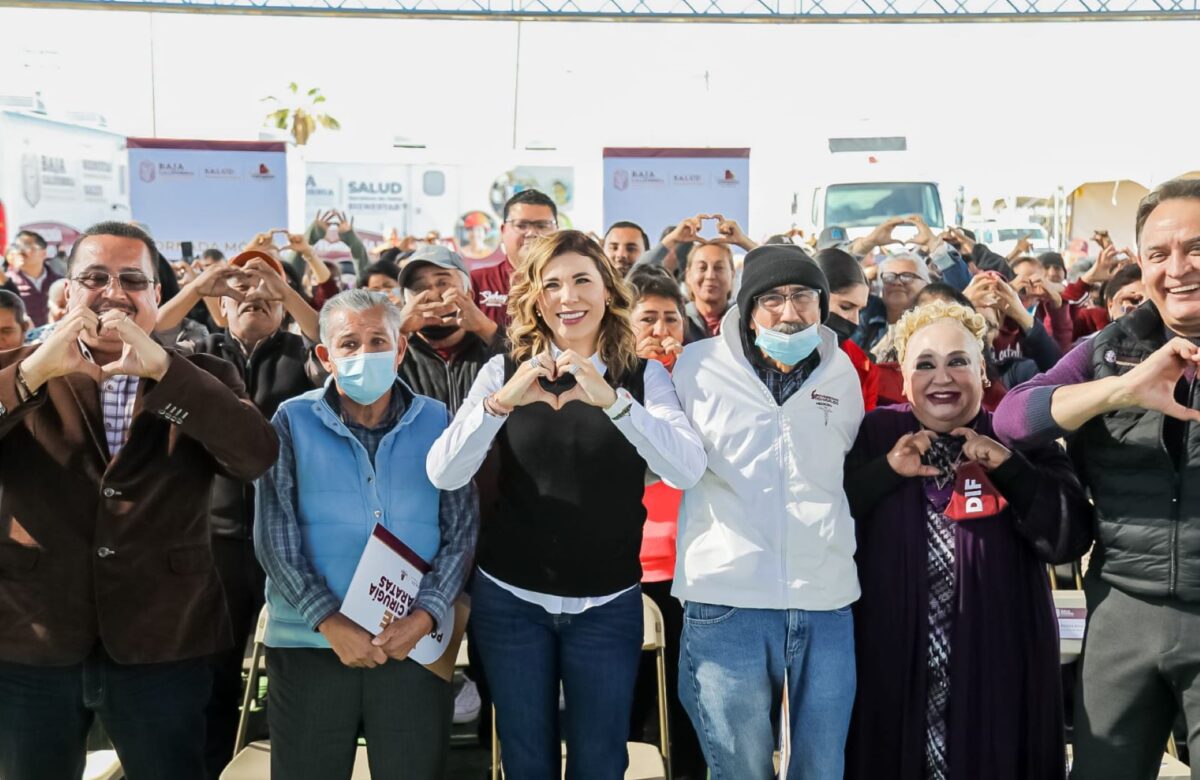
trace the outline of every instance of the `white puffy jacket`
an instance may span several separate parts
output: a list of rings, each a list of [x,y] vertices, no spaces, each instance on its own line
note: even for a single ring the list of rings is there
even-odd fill
[[[793,396],[780,408],[743,353],[740,317],[736,305],[723,318],[721,336],[689,345],[679,359],[672,375],[683,410],[705,445],[709,467],[697,485],[685,491],[679,517],[677,560],[673,593],[679,599],[745,608],[831,610],[847,607],[860,596],[855,560],[855,528],[843,487],[843,461],[855,439],[865,411],[856,372],[831,331],[821,325],[820,365]]]

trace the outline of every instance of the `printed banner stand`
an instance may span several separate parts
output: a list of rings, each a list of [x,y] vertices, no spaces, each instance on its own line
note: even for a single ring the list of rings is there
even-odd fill
[[[718,214],[736,221],[749,235],[749,148],[604,148],[604,164],[603,214],[605,227],[623,219],[639,224],[649,236],[652,244],[656,243],[664,228],[677,224],[680,220],[700,214]]]
[[[288,226],[286,162],[286,144],[282,142],[235,142],[129,138],[130,178],[130,199],[133,218],[147,227],[158,244],[159,250],[169,261],[182,259],[181,242],[191,241],[195,256],[212,247],[231,257],[242,249],[257,233]]]

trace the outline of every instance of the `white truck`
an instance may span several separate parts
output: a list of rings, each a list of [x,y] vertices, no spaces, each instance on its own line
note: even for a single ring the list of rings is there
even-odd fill
[[[60,121],[40,115],[0,110],[0,247],[7,248],[20,230],[35,230],[47,241],[49,258],[65,257],[80,232],[90,225],[108,219],[130,220],[128,161],[125,136],[107,130]]]
[[[878,129],[859,122],[831,134],[828,140],[828,153],[806,163],[803,179],[808,186],[793,194],[793,221],[798,226],[807,225],[816,234],[831,226],[844,227],[850,239],[862,236],[889,218],[919,214],[935,232],[958,222],[961,213],[960,188],[948,186],[926,166],[916,164],[916,160],[929,158],[931,152],[911,149],[907,135],[879,133]],[[904,226],[892,234],[903,241],[915,234],[915,227]]]
[[[850,180],[833,182],[814,188],[811,200],[811,220],[813,231],[817,233],[829,226],[839,226],[846,229],[848,237],[853,239],[866,234],[889,218],[919,214],[936,233],[955,220],[954,206],[944,202],[942,189],[937,182],[908,180]],[[915,235],[915,227],[903,226],[892,234],[902,240]]]

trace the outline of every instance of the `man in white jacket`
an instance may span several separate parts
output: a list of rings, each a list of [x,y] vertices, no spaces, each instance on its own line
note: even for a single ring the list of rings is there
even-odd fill
[[[708,468],[698,485],[685,492],[681,510],[674,595],[685,603],[685,621],[681,643],[680,695],[699,735],[713,780],[765,780],[774,776],[772,757],[777,737],[773,726],[786,686],[790,712],[791,758],[788,779],[831,780],[842,778],[844,746],[855,692],[854,638],[850,605],[861,595],[854,561],[854,524],[843,488],[843,459],[855,439],[864,411],[856,372],[831,331],[821,325],[829,309],[829,287],[819,267],[795,246],[765,245],[747,254],[738,305],[726,314],[719,337],[688,346],[676,364],[674,379],[682,407],[707,448]]]

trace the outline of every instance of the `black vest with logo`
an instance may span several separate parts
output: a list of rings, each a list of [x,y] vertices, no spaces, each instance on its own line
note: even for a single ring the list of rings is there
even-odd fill
[[[1200,602],[1200,425],[1166,419],[1160,412],[1129,408],[1094,418],[1070,437],[1069,448],[1084,481],[1089,486],[1096,509],[1096,546],[1092,563],[1106,581],[1128,593]],[[1090,343],[1094,379],[1123,375],[1167,343],[1169,335],[1155,306],[1149,302],[1103,329]],[[1192,409],[1200,409],[1200,390],[1196,381],[1183,378],[1175,396]]]
[[[488,521],[482,524],[477,558],[480,567],[495,578],[522,589],[566,597],[602,596],[630,588],[642,579],[639,556],[646,513],[642,502],[647,464],[603,410],[580,401],[571,401],[558,411],[541,402],[515,408],[496,437],[493,454],[498,456],[498,497],[494,511],[482,510]],[[639,402],[643,402],[645,360],[639,360],[636,371],[615,386],[624,388]],[[510,357],[505,358],[505,378],[510,378],[516,369]]]

